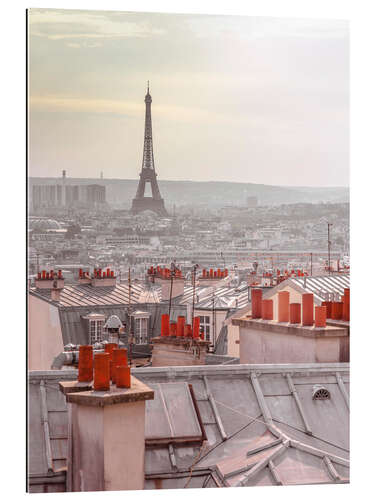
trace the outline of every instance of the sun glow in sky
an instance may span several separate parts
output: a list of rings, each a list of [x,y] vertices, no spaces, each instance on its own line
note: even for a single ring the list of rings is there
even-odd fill
[[[29,32],[29,172],[31,176],[60,176],[63,168],[70,177],[99,177],[101,170],[106,178],[137,179],[141,168],[144,125],[144,98],[148,79],[153,100],[152,109],[155,163],[159,179],[250,182],[277,185],[344,186],[349,184],[349,27],[345,21],[137,13],[40,9],[31,9],[28,14]]]

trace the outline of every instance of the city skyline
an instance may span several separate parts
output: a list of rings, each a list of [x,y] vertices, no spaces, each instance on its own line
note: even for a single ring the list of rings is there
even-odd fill
[[[105,178],[137,179],[141,168],[144,125],[144,97],[148,79],[153,100],[153,124],[155,163],[160,180],[224,181],[287,186],[348,186],[349,180],[348,22],[343,21],[275,19],[247,17],[159,14],[31,9],[29,13],[29,172],[30,176],[58,177],[65,168],[71,177],[99,177],[102,170]]]

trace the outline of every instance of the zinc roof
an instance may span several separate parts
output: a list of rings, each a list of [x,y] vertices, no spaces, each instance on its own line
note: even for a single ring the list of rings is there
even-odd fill
[[[195,417],[185,384],[191,384],[207,440],[202,445],[190,442],[174,442],[156,447],[146,445],[145,460],[145,489],[162,488],[248,486],[266,484],[309,484],[349,482],[349,365],[345,363],[327,364],[201,366],[146,368],[133,369],[131,374],[160,391],[155,401],[147,401],[148,430],[153,436],[170,437],[171,432],[183,438],[189,428],[197,430]],[[31,431],[38,431],[31,437],[30,448],[31,471],[47,475],[46,441],[40,425],[41,382],[47,385],[47,408],[52,409],[57,400],[61,406],[56,418],[53,411],[48,412],[48,422],[51,430],[50,437],[60,432],[62,454],[60,458],[66,458],[67,416],[65,401],[62,394],[58,394],[58,381],[67,377],[76,378],[76,371],[51,371],[47,372],[31,372],[29,379],[32,411],[29,424]],[[172,430],[165,425],[165,419],[160,417],[160,399],[163,392],[169,401],[163,411],[168,411],[176,425]],[[325,400],[313,400],[313,388],[318,384],[323,385],[330,393],[330,398]],[[177,422],[186,418],[187,428]],[[178,403],[172,406],[178,394]]]
[[[293,286],[302,293],[313,293],[316,301],[324,301],[328,299],[327,294],[331,294],[330,300],[334,299],[335,300],[342,296],[345,288],[350,288],[350,274],[333,274],[331,275],[318,276],[298,277],[290,278],[271,290],[270,294],[283,288],[289,284]]]
[[[51,301],[51,291],[47,289],[31,289],[29,292],[43,299],[53,303],[60,308],[91,306],[102,306],[125,305],[129,304],[129,288],[127,284],[118,284],[112,287],[94,287],[89,284],[76,284],[72,285],[66,285],[61,291],[60,299],[58,303]],[[146,294],[147,289],[144,284],[136,283],[131,286],[130,303],[134,304],[142,302],[148,297],[148,302],[155,302],[160,294],[160,290],[156,289],[151,293]],[[151,294],[155,299],[151,301]]]
[[[72,285],[65,285],[61,291],[60,298],[58,303],[51,300],[51,291],[48,289],[30,289],[30,293],[56,305],[59,309],[68,308],[94,306],[104,306],[125,305],[129,305],[129,288],[127,284],[117,284],[112,287],[94,287],[89,284],[74,284]],[[212,309],[212,298],[214,295],[215,309],[236,309],[244,307],[248,302],[249,293],[247,284],[244,283],[235,288],[227,286],[217,287],[213,292],[210,287],[196,287],[196,304],[197,308],[206,309]],[[131,287],[130,304],[157,303],[161,302],[161,286],[154,286],[150,287],[143,283],[134,283]],[[173,302],[183,305],[192,303],[193,293],[193,286],[189,285],[185,285],[183,295],[174,299]]]
[[[213,305],[213,298],[214,300],[214,305],[215,309],[236,309],[244,307],[248,302],[249,293],[247,284],[243,283],[236,288],[225,286],[216,287],[214,290],[210,287],[196,287],[196,296],[195,305],[196,309],[212,309]],[[179,303],[182,304],[187,304],[192,303],[193,289],[192,285],[184,288],[184,294]]]

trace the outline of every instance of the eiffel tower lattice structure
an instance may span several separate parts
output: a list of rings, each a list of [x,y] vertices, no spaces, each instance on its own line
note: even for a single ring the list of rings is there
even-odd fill
[[[145,124],[144,143],[142,169],[136,195],[132,202],[132,207],[131,211],[133,214],[137,214],[143,211],[148,210],[152,211],[161,216],[167,216],[168,214],[165,208],[163,199],[160,194],[159,188],[156,180],[157,175],[155,171],[153,149],[152,131],[151,110],[152,99],[149,90],[149,85],[148,83],[145,99],[146,108],[145,115]],[[145,196],[146,183],[150,183],[152,196]]]

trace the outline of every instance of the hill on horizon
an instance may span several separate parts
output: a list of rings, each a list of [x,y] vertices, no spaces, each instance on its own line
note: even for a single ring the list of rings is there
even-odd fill
[[[215,207],[230,205],[245,206],[247,196],[256,196],[258,200],[258,205],[276,205],[297,203],[342,202],[349,202],[349,187],[310,187],[306,186],[296,187],[275,186],[271,185],[220,181],[180,181],[158,180],[159,188],[167,206],[177,206],[193,204]],[[98,184],[105,185],[107,202],[122,205],[130,208],[132,200],[135,195],[138,183],[137,179],[118,179],[76,178],[68,177],[65,181],[69,184]],[[29,177],[29,186],[41,184],[52,184],[61,183],[61,177]]]

